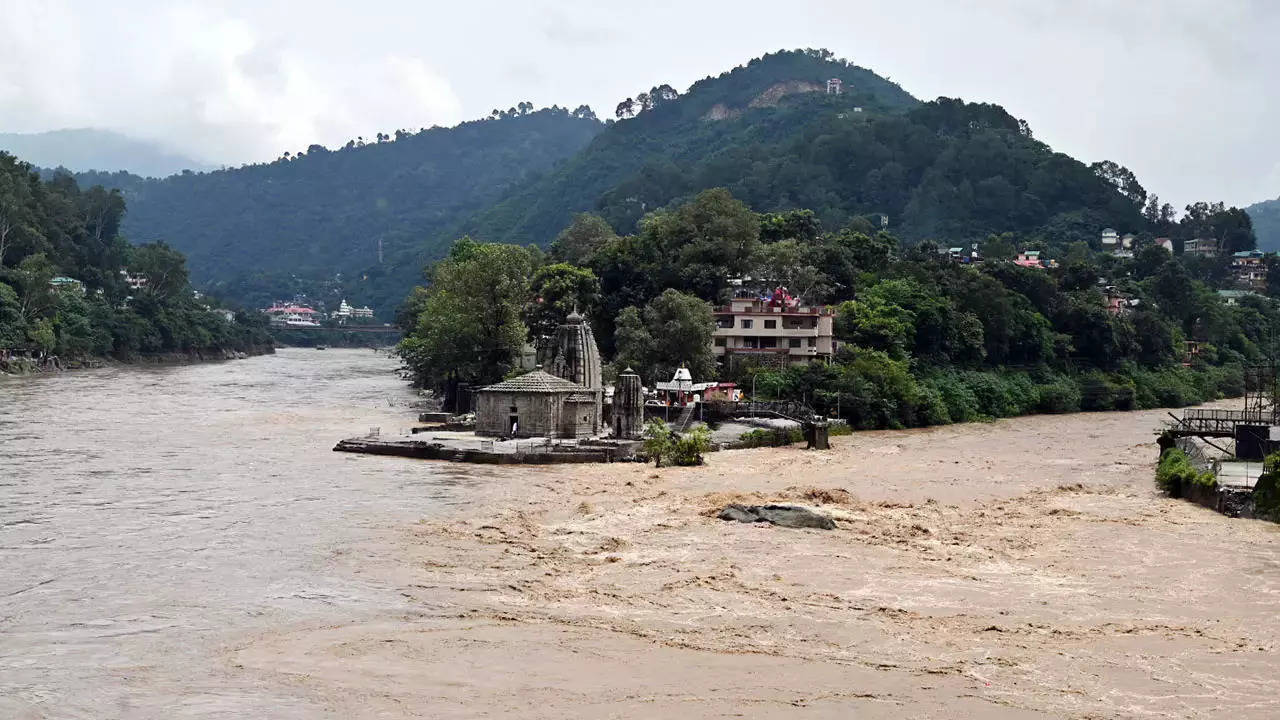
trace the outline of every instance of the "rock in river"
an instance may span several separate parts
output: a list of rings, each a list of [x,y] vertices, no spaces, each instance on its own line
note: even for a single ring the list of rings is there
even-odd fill
[[[798,505],[746,505],[734,503],[726,506],[718,515],[719,519],[736,521],[745,523],[766,522],[783,527],[800,528],[835,529],[834,520],[829,516],[809,507]]]

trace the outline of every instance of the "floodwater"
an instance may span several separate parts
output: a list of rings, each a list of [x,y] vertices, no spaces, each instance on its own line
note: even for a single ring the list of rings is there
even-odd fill
[[[215,658],[217,648],[247,633],[281,623],[395,612],[404,601],[394,590],[331,570],[330,556],[390,524],[415,520],[454,502],[469,480],[464,470],[449,466],[330,452],[336,440],[378,427],[387,435],[409,425],[411,392],[394,372],[396,361],[368,350],[287,349],[273,355],[223,363],[151,368],[115,368],[0,381],[0,718],[318,717],[325,714],[289,693],[228,677]]]

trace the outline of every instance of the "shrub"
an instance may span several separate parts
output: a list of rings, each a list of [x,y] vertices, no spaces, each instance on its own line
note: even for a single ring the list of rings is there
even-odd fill
[[[655,461],[655,467],[660,467],[663,457],[671,454],[673,447],[673,434],[664,421],[654,418],[647,422],[642,433],[643,441],[642,447],[645,455]]]
[[[1063,377],[1041,385],[1038,389],[1039,393],[1037,408],[1041,413],[1068,413],[1080,410],[1081,404],[1081,392],[1078,384],[1069,378]]]
[[[1269,454],[1265,459],[1263,471],[1255,483],[1253,495],[1255,517],[1276,521],[1280,521],[1280,452]]]
[[[952,372],[934,374],[926,379],[922,385],[935,391],[946,409],[948,417],[952,422],[968,422],[977,419],[981,413],[977,397],[974,393],[973,389],[969,387],[958,373]]]
[[[1183,487],[1193,484],[1211,487],[1216,486],[1216,478],[1211,471],[1199,471],[1191,462],[1190,458],[1181,450],[1177,448],[1171,448],[1162,453],[1156,472],[1156,484],[1164,492],[1174,497],[1180,496]]]
[[[843,436],[852,435],[853,430],[847,422],[841,419],[834,419],[829,422],[829,429],[828,433],[829,437]]]
[[[791,444],[803,441],[803,430],[799,428],[779,428],[775,429],[755,429],[741,434],[739,438],[744,447],[774,447]],[[841,423],[847,430],[848,425]]]
[[[705,426],[699,426],[692,429],[675,439],[669,453],[673,464],[681,466],[688,466],[699,465],[703,463],[703,454],[709,451],[711,446],[709,429]]]

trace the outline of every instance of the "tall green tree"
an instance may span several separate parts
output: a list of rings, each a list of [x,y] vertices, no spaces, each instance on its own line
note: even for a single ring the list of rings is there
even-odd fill
[[[416,326],[399,345],[400,353],[424,385],[445,390],[450,383],[488,384],[496,381],[513,368],[529,332],[520,317],[528,294],[528,280],[532,267],[529,251],[523,247],[501,244],[482,244],[465,237],[456,242],[449,256],[435,266]]]
[[[715,359],[711,348],[714,325],[711,305],[695,296],[668,289],[641,309],[629,306],[620,313],[616,323],[617,364],[634,368],[648,384],[669,379],[680,365],[686,366],[697,380],[715,378]]]
[[[591,270],[566,263],[558,263],[537,268],[530,281],[530,297],[524,317],[531,333],[535,337],[553,335],[557,326],[563,324],[568,316],[575,308],[583,315],[588,317],[593,314],[600,300],[600,282]]]

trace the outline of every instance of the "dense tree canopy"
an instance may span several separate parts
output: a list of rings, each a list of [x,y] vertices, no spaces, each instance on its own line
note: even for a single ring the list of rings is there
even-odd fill
[[[555,108],[534,111],[528,102],[511,113],[454,127],[390,132],[375,141],[354,140],[338,150],[314,145],[268,163],[201,173],[185,173],[162,179],[146,179],[124,173],[83,173],[81,182],[120,188],[130,205],[123,229],[135,242],[167,241],[189,258],[193,279],[203,287],[260,307],[277,298],[302,293],[335,305],[343,298],[372,306],[388,315],[416,280],[424,263],[445,254],[449,245],[443,239],[470,214],[490,205],[510,189],[581,149],[603,126],[587,113]]]
[[[0,152],[0,349],[34,350],[69,358],[109,354],[124,358],[141,353],[204,351],[230,349],[244,350],[271,344],[262,320],[243,316],[231,323],[194,296],[188,283],[184,257],[164,244],[130,246],[117,234],[125,207],[121,194],[98,187],[81,190],[73,178],[61,173],[44,182],[28,165]],[[125,284],[121,271],[127,268],[147,281],[142,289],[134,291]]]
[[[496,379],[511,369],[518,344],[549,335],[574,303],[589,313],[604,353],[617,367],[632,366],[650,383],[667,378],[681,363],[698,377],[750,381],[763,395],[807,401],[862,428],[942,423],[1023,413],[1181,405],[1241,391],[1243,366],[1280,352],[1280,305],[1269,296],[1247,296],[1230,306],[1214,291],[1228,283],[1227,260],[1173,255],[1145,234],[1132,258],[1097,251],[1085,240],[1064,245],[1013,232],[992,233],[981,243],[983,262],[960,262],[933,242],[906,245],[862,216],[833,231],[809,210],[755,213],[725,188],[713,188],[643,216],[634,234],[616,235],[590,216],[573,218],[548,259],[518,246],[461,242],[459,247],[509,259],[500,267],[459,263],[458,250],[435,268],[433,285],[412,295],[409,304],[421,308],[418,329],[401,347],[424,381],[440,383],[440,372],[467,374],[467,382]],[[756,296],[781,283],[810,303],[836,306],[835,335],[841,346],[831,363],[781,369],[751,363],[717,367],[712,351],[713,307],[736,295]],[[1225,234],[1244,227],[1234,210],[1201,203],[1182,220]],[[451,339],[437,361],[414,352],[438,332],[453,327],[485,327],[468,340]],[[497,286],[512,289],[499,300],[508,325],[486,327],[474,307]],[[1043,247],[1052,267],[1021,267],[1011,259],[1030,246]],[[482,351],[493,336],[504,338],[500,355],[486,358]],[[1124,168],[1104,167],[1099,172],[1127,185]],[[433,297],[469,297],[457,306],[432,305]],[[961,123],[944,111],[937,122],[953,129]],[[1130,209],[1137,214],[1141,194],[1131,187]],[[998,122],[1000,114],[988,110],[987,121]],[[467,360],[453,362],[451,352],[460,352]]]

